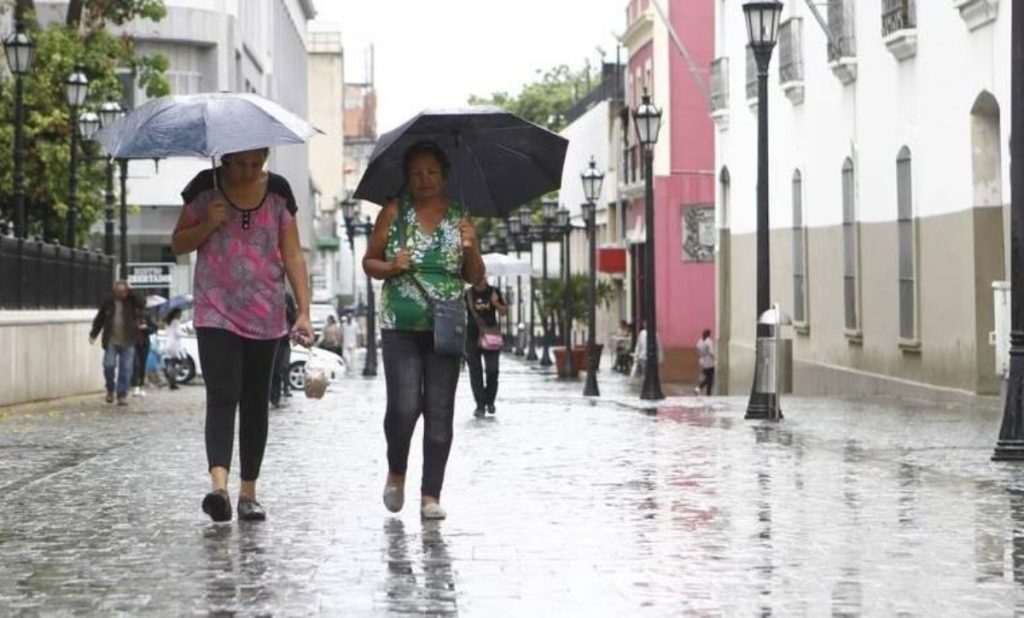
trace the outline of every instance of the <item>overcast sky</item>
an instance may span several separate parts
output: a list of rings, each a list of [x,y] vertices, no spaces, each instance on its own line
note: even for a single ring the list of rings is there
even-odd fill
[[[564,64],[578,69],[588,58],[595,67],[600,60],[599,47],[605,50],[607,62],[615,59],[615,40],[611,32],[623,33],[627,0],[408,0],[314,0],[319,15],[311,28],[341,30],[346,54],[346,82],[363,80],[366,51],[372,43],[375,50],[375,78],[378,94],[378,126],[380,133],[394,127],[423,108],[463,106],[471,94],[488,95],[496,90],[514,93],[536,76],[536,70]]]

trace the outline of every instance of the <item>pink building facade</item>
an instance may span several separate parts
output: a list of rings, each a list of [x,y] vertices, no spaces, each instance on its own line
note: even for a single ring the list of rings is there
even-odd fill
[[[632,320],[638,329],[643,319],[645,225],[655,225],[655,273],[658,332],[665,356],[661,371],[662,379],[672,382],[696,382],[698,372],[695,345],[704,329],[715,329],[714,129],[705,89],[698,80],[708,78],[697,67],[708,67],[714,56],[714,6],[712,0],[661,0],[664,16],[647,0],[632,0],[627,7],[627,30],[623,38],[629,58],[625,93],[630,114],[635,110],[646,90],[662,113],[662,126],[654,156],[654,222],[645,221],[643,159],[631,118],[623,131],[623,160],[619,188],[625,215],[626,239],[629,248],[628,291]],[[674,39],[678,38],[689,57],[689,62]]]

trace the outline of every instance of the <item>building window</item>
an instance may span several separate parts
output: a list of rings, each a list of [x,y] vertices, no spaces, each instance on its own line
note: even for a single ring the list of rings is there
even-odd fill
[[[893,33],[901,30],[912,29],[916,28],[916,9],[914,0],[883,0],[882,5],[882,35],[885,37]]]
[[[792,235],[793,267],[793,321],[798,324],[807,324],[807,288],[806,265],[806,236],[802,214],[802,176],[799,170],[795,170],[792,181]]]
[[[727,109],[729,92],[728,85],[728,57],[721,57],[714,60],[711,65],[711,89],[710,106],[712,112]]]
[[[845,326],[848,334],[857,336],[860,332],[858,257],[859,250],[856,223],[855,192],[855,172],[852,159],[847,158],[843,164],[842,173],[843,235],[843,262]]]
[[[900,339],[909,342],[917,341],[917,327],[916,323],[917,301],[915,239],[912,199],[912,177],[911,154],[908,148],[903,147],[898,154],[897,161],[898,242],[899,278],[899,313]]]
[[[759,96],[758,89],[758,73],[755,59],[751,45],[746,45],[746,94],[749,105],[756,105]]]

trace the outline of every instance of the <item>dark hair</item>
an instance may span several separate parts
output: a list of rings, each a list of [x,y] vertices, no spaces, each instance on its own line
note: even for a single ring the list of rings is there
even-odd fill
[[[441,147],[435,142],[427,140],[423,140],[415,143],[406,149],[403,158],[403,171],[405,175],[407,184],[409,165],[414,158],[420,155],[427,154],[433,156],[441,167],[442,177],[447,178],[449,170],[451,166],[449,158]]]
[[[175,308],[168,313],[164,321],[169,324],[171,322],[176,319],[180,318],[182,312],[180,308]]]
[[[226,153],[221,156],[221,164],[226,164],[230,161],[231,157],[237,154],[240,154],[240,152],[233,153]],[[245,152],[257,151],[261,151],[265,159],[269,157],[269,153],[270,151],[269,147],[264,147],[250,150]]]
[[[710,329],[705,329],[702,334],[702,338],[706,338],[710,337],[712,333]]]

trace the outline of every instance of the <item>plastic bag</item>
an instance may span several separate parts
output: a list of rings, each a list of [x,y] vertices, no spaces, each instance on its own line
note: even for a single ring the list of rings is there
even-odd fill
[[[315,352],[311,349],[311,355],[304,367],[305,386],[304,390],[307,398],[314,399],[321,399],[325,394],[331,379],[331,370],[324,360],[318,357]]]

